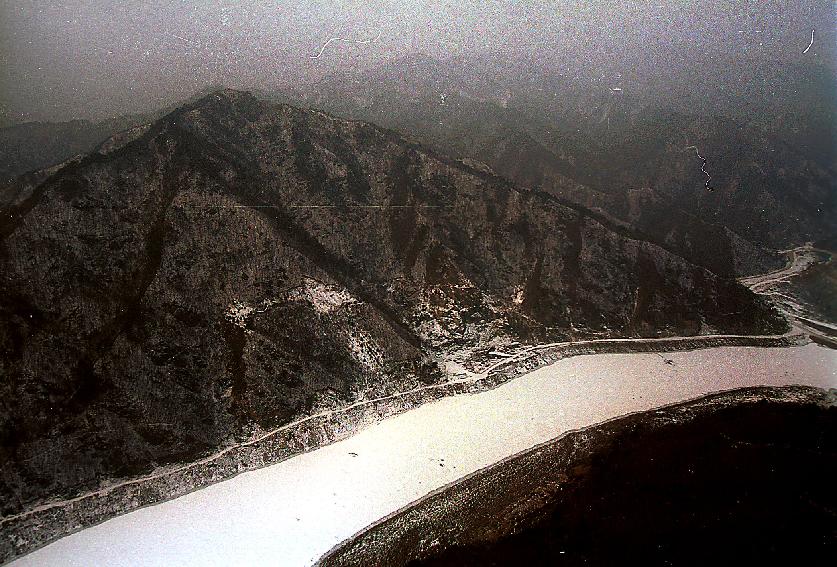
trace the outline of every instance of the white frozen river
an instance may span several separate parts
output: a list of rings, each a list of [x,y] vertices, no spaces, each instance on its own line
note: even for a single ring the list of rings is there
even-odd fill
[[[564,433],[631,412],[645,410],[741,386],[802,384],[828,388],[837,386],[837,352],[811,344],[803,347],[775,348],[726,347],[664,354],[675,363],[669,366],[656,354],[616,354],[576,356],[540,369],[486,392],[443,399],[387,419],[366,429],[351,438],[166,502],[129,513],[66,537],[12,563],[16,567],[30,566],[225,565],[309,565],[335,545],[378,519],[467,474]]]

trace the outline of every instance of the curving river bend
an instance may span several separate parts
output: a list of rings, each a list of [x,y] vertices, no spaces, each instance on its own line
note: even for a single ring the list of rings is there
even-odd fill
[[[837,351],[810,344],[783,348],[722,347],[684,352],[629,354],[596,354],[567,358],[479,394],[448,397],[384,420],[348,439],[208,487],[171,501],[135,511],[63,538],[12,563],[12,565],[310,565],[333,546],[368,525],[428,493],[486,466],[574,429],[582,428],[628,413],[646,410],[712,393],[745,386],[798,384],[837,389]]]

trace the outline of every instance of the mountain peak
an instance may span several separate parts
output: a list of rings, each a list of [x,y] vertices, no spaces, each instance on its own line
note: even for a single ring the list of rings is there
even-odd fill
[[[176,115],[185,112],[196,110],[222,112],[241,111],[261,104],[261,101],[254,96],[251,92],[229,88],[219,88],[201,96],[192,102],[178,108],[172,113]]]

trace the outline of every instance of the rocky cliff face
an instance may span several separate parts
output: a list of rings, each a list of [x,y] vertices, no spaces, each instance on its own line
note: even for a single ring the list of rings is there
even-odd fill
[[[104,480],[136,474],[170,462],[184,461],[320,409],[446,379],[438,360],[512,341],[538,341],[587,336],[773,332],[785,329],[782,319],[742,287],[580,209],[568,207],[547,194],[518,188],[491,174],[445,158],[367,123],[342,121],[318,112],[263,102],[244,92],[222,91],[207,96],[50,173],[43,182],[34,177],[0,199],[0,440],[2,515],[21,511],[44,499],[95,487]]]

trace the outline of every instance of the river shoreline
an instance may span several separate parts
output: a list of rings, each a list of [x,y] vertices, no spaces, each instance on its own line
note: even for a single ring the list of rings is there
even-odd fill
[[[19,555],[43,546],[52,540],[121,514],[192,492],[189,498],[202,493],[193,491],[236,476],[240,473],[274,465],[291,457],[347,438],[370,425],[390,421],[384,419],[417,407],[458,394],[483,392],[504,384],[514,384],[520,381],[511,379],[524,374],[533,375],[534,370],[560,361],[567,362],[591,358],[577,355],[588,354],[694,351],[700,349],[734,345],[738,347],[790,347],[779,351],[780,355],[768,354],[767,348],[721,348],[719,352],[749,352],[779,360],[797,359],[816,346],[797,346],[806,342],[803,336],[745,337],[675,339],[656,339],[628,342],[596,342],[555,346],[541,351],[531,350],[485,376],[474,380],[461,379],[418,391],[404,393],[304,422],[252,444],[235,448],[212,460],[174,473],[146,480],[140,479],[99,494],[87,496],[67,505],[57,505],[9,522],[3,528],[4,534],[18,534],[10,555]],[[652,359],[667,369],[678,371],[664,363],[666,356]],[[702,359],[709,354],[690,353]],[[477,400],[480,396],[458,398]]]
[[[809,546],[789,538],[789,531],[795,531],[800,541],[806,534],[829,531],[815,520],[817,505],[808,505],[807,514],[789,518],[800,511],[792,505],[801,498],[795,491],[825,493],[831,477],[827,471],[837,465],[828,448],[832,445],[819,439],[818,421],[833,424],[836,400],[834,393],[810,387],[756,387],[731,390],[655,409],[622,416],[565,434],[502,460],[426,495],[335,546],[316,563],[318,567],[365,565],[485,565],[489,557],[498,564],[658,562],[696,553],[691,545],[677,548],[677,541],[691,541],[684,533],[689,528],[674,529],[680,540],[666,526],[692,522],[690,528],[727,531],[726,555],[736,554],[743,561],[754,558],[748,554],[772,555],[761,531],[778,531],[784,549],[797,557],[828,554],[817,545],[819,537],[808,535]],[[782,449],[784,457],[768,463],[788,472],[782,482],[756,477],[752,482],[760,484],[749,505],[756,509],[765,497],[771,498],[770,512],[751,519],[739,504],[736,513],[716,515],[736,474],[739,488],[748,475],[766,464],[752,453]],[[653,469],[659,494],[653,514],[636,502],[647,497]],[[792,416],[816,416],[794,431]],[[597,478],[598,488],[577,495],[579,487]],[[806,457],[818,452],[817,463],[800,464],[800,451]],[[716,549],[724,534],[704,538]],[[592,543],[586,536],[593,525],[600,540]],[[774,509],[773,499],[781,500],[788,509]],[[775,497],[784,490],[789,497],[782,500]],[[782,524],[801,522],[794,530]],[[656,544],[667,536],[663,550]],[[746,491],[735,494],[747,501]],[[717,470],[718,461],[729,468]],[[681,498],[674,506],[668,498]],[[738,534],[749,529],[750,538]]]

